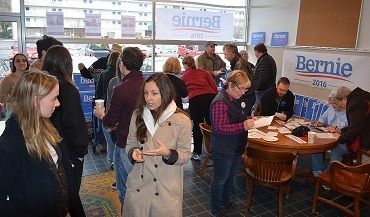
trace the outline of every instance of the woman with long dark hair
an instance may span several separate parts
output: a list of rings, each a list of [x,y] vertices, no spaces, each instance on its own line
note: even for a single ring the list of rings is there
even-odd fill
[[[11,96],[18,81],[21,75],[26,72],[29,68],[30,64],[26,55],[19,53],[12,58],[12,66],[11,73],[8,74],[5,78],[1,80],[0,85],[0,103],[6,104],[8,100]],[[7,107],[5,117],[7,118],[10,116],[11,110],[9,107]]]
[[[72,77],[73,68],[71,55],[65,47],[59,46],[51,46],[48,50],[43,62],[42,69],[54,76],[59,80],[60,92],[58,99],[61,105],[57,108],[51,117],[51,120],[53,124],[57,129],[64,142],[66,143],[72,163],[78,189],[80,188],[83,168],[83,163],[84,157],[87,153],[87,149],[89,140],[89,137],[83,113],[80,102],[80,96],[78,91],[73,82]]]
[[[124,202],[125,217],[170,216],[182,217],[183,189],[183,165],[188,162],[191,156],[191,123],[189,118],[181,109],[177,109],[174,99],[174,92],[169,78],[163,73],[152,74],[147,78],[143,85],[137,108],[131,118],[130,128],[126,148],[129,158],[134,164],[133,171],[128,175],[127,184],[127,190]]]

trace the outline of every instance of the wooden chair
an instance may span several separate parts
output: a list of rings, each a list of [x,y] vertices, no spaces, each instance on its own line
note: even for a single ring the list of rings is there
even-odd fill
[[[283,199],[286,192],[289,192],[290,181],[294,178],[297,160],[297,152],[281,152],[269,151],[261,150],[251,146],[247,146],[243,161],[246,169],[247,176],[248,192],[248,196],[246,204],[246,209],[248,213],[252,200],[254,192],[254,185],[256,184],[268,187],[272,187],[277,189],[278,197],[277,203],[278,207],[277,213],[279,217],[283,215]]]
[[[203,176],[206,168],[209,167],[213,166],[212,164],[208,164],[208,163],[211,158],[211,149],[210,145],[211,135],[211,127],[205,123],[201,123],[199,124],[203,137],[203,143],[205,148],[206,154],[201,163],[200,170],[199,168],[198,176],[201,177]]]
[[[346,165],[341,162],[337,161],[332,162],[330,166],[330,171],[320,174],[316,181],[315,193],[314,193],[312,213],[314,214],[318,214],[317,210],[318,202],[323,202],[331,205],[339,209],[344,212],[350,216],[359,217],[360,215],[360,202],[363,202],[370,206],[370,202],[363,199],[370,196],[370,163],[361,164],[362,156],[370,157],[370,152],[362,150],[360,152],[361,158],[358,159],[358,165],[352,166]],[[328,186],[332,191],[339,192],[341,195],[330,200],[319,195],[321,186],[322,185]],[[347,206],[343,206],[335,201],[344,195],[354,198],[353,199],[353,203]],[[353,204],[353,210],[349,209]]]

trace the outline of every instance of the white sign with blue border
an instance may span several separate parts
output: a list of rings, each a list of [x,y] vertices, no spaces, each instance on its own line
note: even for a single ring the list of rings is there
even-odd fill
[[[289,78],[292,82],[314,87],[317,88],[329,89],[331,90],[340,86],[345,86],[351,89],[358,87],[370,92],[370,76],[368,76],[368,70],[370,67],[370,57],[366,56],[359,56],[329,53],[309,52],[286,49],[284,52],[282,72],[282,75]]]

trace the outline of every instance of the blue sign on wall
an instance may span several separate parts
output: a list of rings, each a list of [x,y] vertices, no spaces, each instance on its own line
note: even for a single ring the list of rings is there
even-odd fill
[[[86,120],[91,120],[92,114],[92,100],[93,100],[95,95],[95,91],[80,91],[80,96],[81,106]]]
[[[303,96],[296,94],[295,93],[295,98],[294,113],[295,116],[299,117],[303,106]]]
[[[313,120],[314,115],[315,115],[314,113],[316,104],[320,104],[318,102],[318,100],[314,99],[309,99],[308,102],[307,107],[304,118],[308,120]]]
[[[272,35],[271,42],[271,46],[286,46],[288,43],[288,37],[289,33],[287,32],[273,32]]]
[[[93,80],[94,79],[87,79],[81,76],[81,74],[74,73],[73,76],[73,78],[77,87],[79,91],[93,91],[95,90],[95,86]]]
[[[251,38],[251,45],[257,45],[259,43],[265,43],[265,37],[266,33],[264,32],[253,32]]]

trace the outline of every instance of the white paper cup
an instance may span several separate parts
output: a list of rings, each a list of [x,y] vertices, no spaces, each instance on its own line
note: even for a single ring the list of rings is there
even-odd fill
[[[98,108],[104,108],[104,100],[102,99],[96,99],[95,102],[95,107]]]
[[[315,138],[316,134],[315,132],[308,132],[308,143],[314,143]]]

